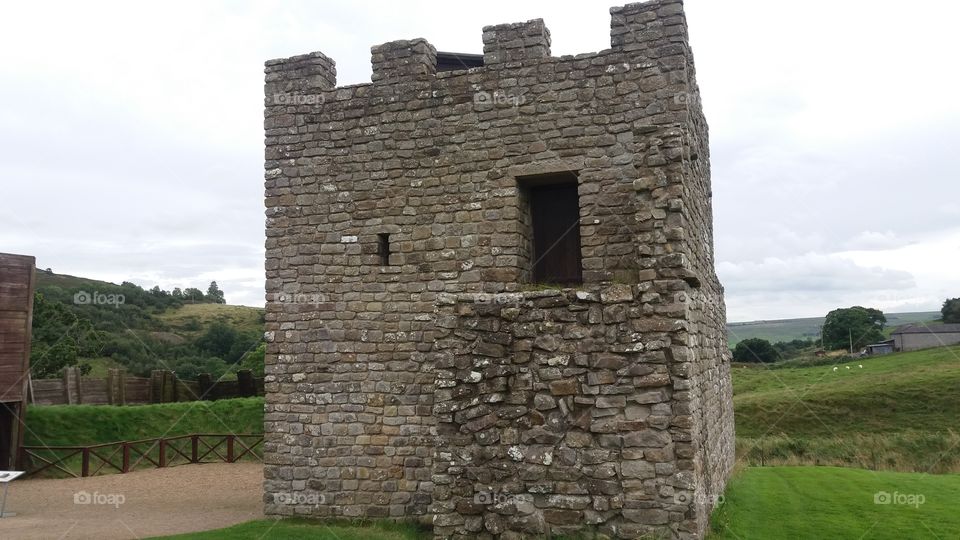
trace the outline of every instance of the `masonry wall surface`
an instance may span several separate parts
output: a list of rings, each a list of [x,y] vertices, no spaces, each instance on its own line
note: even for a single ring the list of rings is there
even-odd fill
[[[424,40],[397,41],[372,48],[373,83],[337,88],[334,61],[318,53],[267,62],[265,71],[267,339],[265,498],[267,514],[360,517],[425,517],[441,537],[504,536],[575,527],[570,514],[625,539],[659,528],[678,538],[702,535],[713,498],[723,490],[733,459],[733,424],[722,292],[713,270],[708,143],[680,1],[665,0],[611,9],[611,50],[575,56],[550,57],[550,35],[541,20],[483,28],[484,67],[436,73],[436,50]],[[529,214],[521,184],[544,173],[567,176],[578,183],[583,287],[531,292]],[[506,516],[511,510],[482,502],[492,488],[500,494],[532,496],[523,519]],[[549,477],[575,466],[591,470],[579,491],[568,481],[551,487]],[[533,329],[556,340],[554,352],[528,334]],[[389,235],[389,264],[381,264],[380,235]],[[464,455],[481,457],[488,466],[463,466]],[[556,350],[567,356],[567,365],[549,364]],[[553,464],[541,463],[551,446]],[[504,315],[503,298],[515,303]],[[487,445],[479,436],[498,437]]]
[[[931,348],[960,344],[960,333],[950,333],[946,332],[942,333],[928,332],[930,333],[908,333],[895,335],[897,350],[902,351],[913,351]]]

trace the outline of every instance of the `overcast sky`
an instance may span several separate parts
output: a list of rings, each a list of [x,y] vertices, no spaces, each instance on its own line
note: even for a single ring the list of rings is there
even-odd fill
[[[0,32],[0,251],[36,255],[39,268],[115,282],[129,280],[147,287],[201,287],[216,279],[232,304],[263,305],[263,60],[319,50],[336,59],[339,85],[370,82],[370,45],[423,36],[440,50],[480,53],[482,26],[542,17],[552,32],[554,55],[590,52],[609,48],[609,1],[348,1],[340,2],[68,2],[20,2],[5,4]],[[687,0],[687,10],[703,101],[710,126],[718,273],[726,288],[730,321],[819,316],[836,307],[863,304],[891,311],[938,310],[944,298],[960,296],[960,72],[957,68],[959,3],[949,2]]]

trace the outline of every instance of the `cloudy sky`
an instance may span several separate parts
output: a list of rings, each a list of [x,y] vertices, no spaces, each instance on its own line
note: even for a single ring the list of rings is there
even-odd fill
[[[482,26],[543,17],[551,31],[555,56],[609,48],[609,7],[614,1],[444,1],[361,1],[337,2],[20,2],[5,5],[0,32],[0,251],[36,255],[39,268],[117,282],[131,280],[146,287],[205,286],[215,278],[232,304],[263,305],[262,61],[319,50],[336,59],[339,85],[370,82],[369,46],[397,39],[425,37],[440,50],[480,53]],[[840,0],[799,2],[687,0],[687,9],[703,100],[711,130],[718,272],[726,287],[731,321],[818,316],[835,307],[864,304],[890,311],[938,310],[944,298],[960,296],[960,70],[956,69],[960,4],[944,0],[915,6],[899,2]]]

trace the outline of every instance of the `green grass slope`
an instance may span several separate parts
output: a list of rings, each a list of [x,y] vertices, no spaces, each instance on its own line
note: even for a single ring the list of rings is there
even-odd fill
[[[883,540],[960,538],[960,512],[956,511],[960,497],[960,475],[931,475],[882,472],[824,467],[767,467],[747,469],[731,481],[725,496],[725,500],[712,516],[712,540],[838,539]]]
[[[96,406],[92,405],[32,406],[27,409],[25,444],[55,446],[90,445],[102,443],[198,433],[233,434],[257,434],[263,432],[263,397],[222,400],[213,402],[204,401],[134,406]]]
[[[183,337],[195,337],[215,322],[223,322],[240,332],[247,332],[262,333],[264,309],[238,305],[216,304],[185,304],[177,308],[170,309],[161,313],[156,316],[163,324],[164,329]]]
[[[63,274],[58,274],[46,271],[38,268],[35,274],[36,280],[36,288],[39,290],[44,288],[53,286],[71,290],[76,289],[82,289],[91,292],[98,290],[105,290],[116,287],[118,285],[108,282]]]
[[[837,465],[920,472],[960,471],[960,383],[960,346],[863,359],[843,364],[781,369],[768,366],[733,367],[735,419],[739,454],[753,464],[806,464]]]

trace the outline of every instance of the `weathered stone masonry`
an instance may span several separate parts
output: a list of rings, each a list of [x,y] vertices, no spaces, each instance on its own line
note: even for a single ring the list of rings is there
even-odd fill
[[[543,535],[591,527],[611,537],[634,538],[652,531],[679,539],[703,536],[714,498],[722,492],[733,463],[733,414],[722,289],[714,273],[708,143],[681,1],[662,0],[611,9],[611,50],[575,56],[550,57],[550,34],[541,20],[483,28],[483,66],[438,73],[438,53],[426,40],[397,41],[372,48],[373,83],[336,88],[334,61],[319,53],[266,62],[267,372],[265,499],[267,514],[345,517],[424,517],[440,538]],[[583,284],[558,288],[530,284],[534,260],[527,189],[547,177],[577,181]]]

